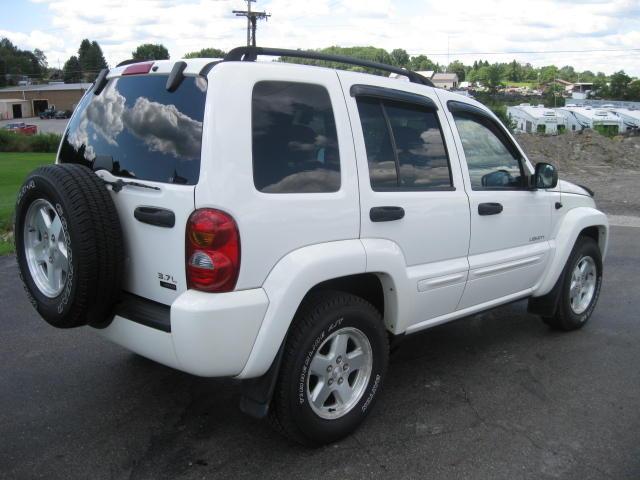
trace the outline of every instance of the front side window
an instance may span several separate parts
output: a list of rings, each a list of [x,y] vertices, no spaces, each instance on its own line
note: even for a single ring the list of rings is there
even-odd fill
[[[252,144],[254,185],[259,191],[267,193],[305,193],[334,192],[340,190],[340,161],[335,120],[328,91],[319,85],[277,81],[261,81],[254,86],[252,100]]]
[[[492,120],[463,114],[454,114],[455,123],[462,143],[471,183],[471,187],[475,190],[490,189],[509,189],[522,188],[524,184],[520,159],[507,147],[507,141],[497,125]]]
[[[63,163],[79,163],[95,170],[106,169],[116,176],[168,183],[196,185],[199,177],[204,113],[207,83],[203,77],[186,77],[175,92],[167,92],[166,87],[167,75],[138,75],[120,77],[111,80],[98,96],[89,91],[82,99],[62,141],[59,160]]]
[[[403,102],[397,102],[369,97],[357,97],[357,103],[362,126],[369,167],[370,182],[373,190],[381,191],[388,190],[426,190],[452,187],[451,175],[447,153],[441,128],[435,111],[426,107]]]

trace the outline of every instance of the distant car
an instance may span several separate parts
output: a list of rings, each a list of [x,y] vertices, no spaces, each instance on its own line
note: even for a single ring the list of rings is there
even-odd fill
[[[18,133],[25,135],[33,135],[37,134],[37,125],[30,125],[23,122],[19,123],[11,123],[4,126],[4,130],[5,129],[11,132]]]
[[[67,119],[71,117],[72,112],[69,110],[59,110],[55,112],[54,117],[56,119]]]
[[[42,119],[48,119],[55,118],[55,116],[57,112],[54,107],[51,107],[39,113],[39,118]]]

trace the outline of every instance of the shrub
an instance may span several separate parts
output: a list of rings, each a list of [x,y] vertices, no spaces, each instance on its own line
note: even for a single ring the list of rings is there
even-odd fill
[[[57,152],[58,146],[61,140],[61,136],[53,133],[46,133],[29,136],[15,133],[0,129],[0,151],[5,152],[32,152],[53,153]]]

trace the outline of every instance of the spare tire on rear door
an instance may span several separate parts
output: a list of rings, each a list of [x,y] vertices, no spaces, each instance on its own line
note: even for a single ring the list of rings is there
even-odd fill
[[[70,328],[88,324],[98,327],[105,327],[111,320],[113,307],[120,293],[124,259],[122,231],[115,206],[103,181],[88,168],[73,164],[60,164],[38,168],[29,175],[18,194],[15,221],[15,243],[20,274],[31,302],[43,318],[57,328]]]

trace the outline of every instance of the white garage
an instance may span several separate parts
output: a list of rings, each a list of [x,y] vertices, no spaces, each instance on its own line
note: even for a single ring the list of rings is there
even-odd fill
[[[27,118],[33,116],[32,111],[31,102],[27,100],[17,99],[0,99],[0,119],[4,120],[11,119]]]

